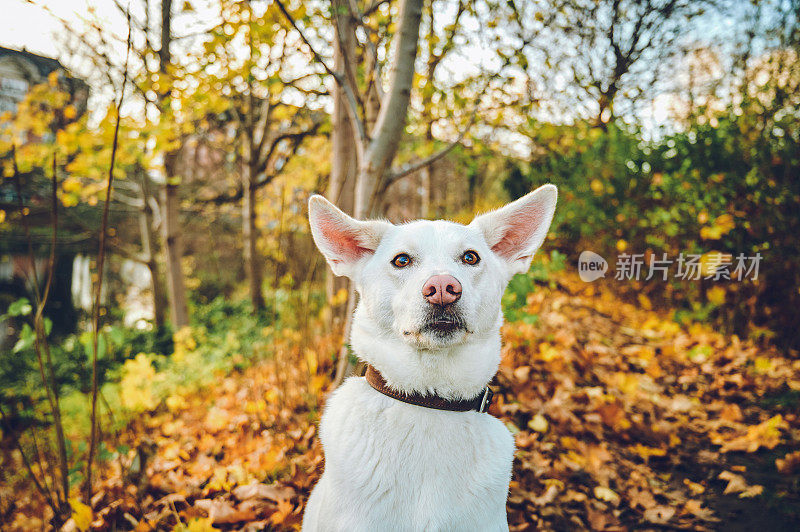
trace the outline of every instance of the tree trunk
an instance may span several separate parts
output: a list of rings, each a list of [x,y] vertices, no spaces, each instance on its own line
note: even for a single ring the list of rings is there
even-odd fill
[[[166,294],[164,293],[162,281],[154,248],[154,244],[157,240],[157,235],[154,223],[152,208],[150,203],[151,197],[148,178],[143,169],[139,167],[139,187],[142,204],[140,212],[140,229],[142,244],[142,251],[146,265],[151,275],[151,287],[154,311],[154,323],[157,328],[163,327],[166,322],[165,312],[167,305]]]
[[[154,311],[154,323],[157,328],[161,328],[166,324],[165,311],[167,302],[166,295],[163,290],[162,283],[157,261],[156,261],[154,254],[146,263],[151,276],[151,287],[153,299]]]
[[[186,297],[185,286],[181,264],[183,253],[179,215],[179,200],[178,191],[179,181],[176,176],[177,162],[177,152],[164,153],[164,174],[165,182],[162,192],[163,225],[162,230],[164,245],[166,273],[172,323],[176,330],[188,324],[188,310]],[[160,72],[164,74],[168,72],[171,61],[170,47],[172,38],[171,31],[171,12],[172,0],[161,0],[161,43],[158,51]],[[170,91],[164,91],[159,96],[159,102],[162,106],[168,96]]]
[[[253,165],[249,156],[243,167],[242,183],[243,191],[242,211],[243,253],[250,297],[254,310],[261,310],[266,307],[262,291],[262,277],[260,260],[257,248],[256,208],[257,190]]]
[[[359,142],[357,134],[349,115],[344,92],[336,83],[333,88],[334,105],[332,118],[333,124],[331,137],[332,149],[331,174],[326,196],[344,212],[352,215],[354,211],[354,197],[358,163],[355,142]],[[349,364],[347,344],[349,340],[352,302],[355,296],[347,278],[335,276],[328,266],[326,273],[326,293],[329,302],[342,289],[347,290],[349,295],[346,301],[332,307],[330,326],[333,330],[343,326],[345,342],[340,350],[334,382],[335,387],[348,375],[352,373],[353,367]],[[342,0],[334,0],[335,19],[337,42],[334,51],[334,67],[337,72],[343,72],[353,67],[356,61],[355,44],[355,27],[351,18],[347,16],[347,4]]]
[[[171,320],[176,330],[187,325],[189,321],[184,279],[181,264],[183,250],[179,222],[179,208],[178,185],[169,183],[169,173],[168,181],[162,190],[163,220],[163,233],[168,292],[169,290]],[[169,167],[173,165],[165,165]]]
[[[380,189],[379,185],[396,154],[405,126],[413,81],[415,62],[417,54],[423,0],[403,0],[400,7],[397,33],[395,37],[394,58],[389,79],[389,89],[384,97],[377,120],[370,136],[370,141],[360,165],[355,194],[356,198],[354,212],[356,218],[365,218],[373,213],[375,202],[375,192]]]
[[[431,208],[432,187],[433,179],[434,165],[433,163],[423,167],[420,171],[420,184],[419,191],[420,201],[419,218],[428,218]]]
[[[433,104],[432,100],[433,92],[432,87],[437,67],[440,63],[440,57],[436,56],[435,44],[436,42],[435,7],[432,0],[427,6],[426,15],[428,19],[427,52],[426,85],[422,95],[422,105],[423,119],[426,125],[425,132],[426,145],[431,145],[433,138],[432,127],[433,119],[432,112]],[[419,198],[419,218],[428,218],[430,211],[434,168],[432,163],[420,169],[419,177],[420,181],[418,190]]]
[[[384,176],[394,159],[405,127],[413,80],[418,44],[423,0],[403,0],[400,7],[397,33],[394,38],[394,57],[389,80],[389,89],[384,96],[374,126],[370,128],[369,140],[356,176],[353,215],[361,220],[373,214],[376,202],[375,195]],[[348,8],[340,9],[341,0],[334,1],[335,20],[337,24],[337,50],[340,54],[342,68],[339,72],[347,71],[353,65],[354,57],[349,57],[347,42],[352,40],[350,30],[352,23],[347,21]],[[348,357],[349,351],[347,343],[340,351],[336,374],[333,385],[338,385],[353,369]],[[352,316],[355,305],[355,294],[351,286],[346,315],[345,338],[349,341]],[[344,157],[334,148],[333,168],[343,172]],[[350,138],[341,137],[341,142],[348,142],[355,149],[355,143],[361,142],[352,128]],[[339,134],[334,126],[334,135]],[[341,55],[343,49],[348,56]]]
[[[151,275],[151,290],[153,299],[154,317],[154,323],[157,329],[163,327],[165,323],[165,310],[166,304],[165,295],[162,289],[161,279],[155,254],[153,250],[152,216],[151,209],[148,203],[149,197],[143,184],[141,197],[143,204],[139,217],[142,246],[142,253],[146,265]],[[142,182],[148,177],[141,176]]]

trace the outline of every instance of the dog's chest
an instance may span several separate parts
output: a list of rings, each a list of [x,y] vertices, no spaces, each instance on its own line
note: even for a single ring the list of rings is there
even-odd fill
[[[425,525],[435,525],[428,519],[442,515],[442,508],[450,509],[450,517],[469,519],[471,515],[485,515],[487,507],[504,507],[513,456],[513,438],[500,421],[486,414],[471,412],[447,412],[405,404],[377,393],[362,379],[349,379],[331,399],[321,423],[321,435],[326,457],[326,473],[336,485],[336,491],[346,492],[387,515],[402,515]]]

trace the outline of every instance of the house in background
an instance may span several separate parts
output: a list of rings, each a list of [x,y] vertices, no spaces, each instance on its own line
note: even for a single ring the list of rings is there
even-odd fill
[[[24,98],[30,88],[35,85],[46,82],[50,73],[59,72],[59,81],[67,92],[72,95],[74,104],[79,115],[85,112],[89,94],[89,86],[82,80],[71,76],[67,70],[58,60],[35,54],[24,49],[17,50],[0,46],[0,114],[7,112],[16,113],[17,106]]]
[[[8,304],[21,297],[32,299],[30,283],[35,269],[41,283],[46,277],[51,235],[50,230],[50,186],[48,177],[38,170],[21,175],[22,194],[20,199],[14,179],[0,179],[0,210],[4,211],[5,223],[0,223],[0,314],[4,313]],[[24,49],[17,50],[0,46],[0,130],[3,126],[1,115],[15,112],[31,88],[47,81],[53,73],[57,73],[59,86],[71,95],[71,102],[80,117],[86,110],[90,88],[83,80],[73,77],[58,60],[32,53]],[[77,254],[94,254],[96,247],[94,238],[86,237],[79,228],[62,219],[60,223],[53,280],[46,314],[51,317],[55,332],[68,332],[75,328],[77,316],[71,293],[74,259]],[[20,201],[29,213],[30,231],[34,260],[29,260],[28,242],[17,216]],[[14,333],[5,325],[0,323],[0,350]],[[0,159],[5,158],[8,153],[0,153]]]

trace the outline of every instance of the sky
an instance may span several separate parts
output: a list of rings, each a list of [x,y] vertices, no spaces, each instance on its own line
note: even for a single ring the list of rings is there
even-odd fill
[[[58,19],[63,19],[72,31],[80,31],[86,28],[85,19],[96,20],[106,30],[120,37],[120,55],[124,54],[124,36],[127,30],[125,19],[119,12],[113,0],[0,0],[2,11],[0,18],[0,46],[26,49],[35,53],[59,59],[77,75],[85,77],[91,69],[76,63],[67,56],[63,43],[65,38],[56,36],[64,33],[63,23]],[[692,33],[697,40],[706,40],[731,31],[732,17],[708,17],[703,17],[694,25]],[[210,0],[190,0],[196,12],[184,17],[207,25],[213,21],[215,13],[208,5]],[[483,53],[480,49],[467,58],[453,57],[449,69],[464,72],[475,68],[475,57]],[[191,28],[181,27],[181,16],[175,19],[175,34],[191,33]],[[663,106],[656,105],[654,100],[650,119],[660,123],[664,118],[656,115]],[[92,97],[99,101],[110,98],[111,94],[98,94],[94,92]],[[138,0],[130,0],[134,11],[143,4]],[[183,6],[183,0],[177,0],[175,6]]]
[[[71,32],[84,32],[87,28],[86,20],[99,23],[105,30],[118,37],[120,44],[120,53],[124,53],[124,39],[127,32],[127,22],[116,6],[114,0],[0,0],[2,7],[2,15],[0,19],[0,46],[20,49],[24,47],[31,52],[61,60],[67,66],[80,70],[80,66],[65,60],[65,51],[63,46],[65,30],[63,25],[68,24]],[[175,35],[184,35],[197,29],[187,25],[199,21],[207,26],[214,20],[215,13],[209,9],[209,0],[191,0],[190,4],[196,11],[188,16],[173,16],[174,31]],[[142,2],[138,0],[119,0],[124,5],[128,1],[135,16],[142,18],[141,11]],[[185,3],[176,1],[175,6],[179,7]]]
[[[60,17],[76,25],[81,25],[79,13],[86,17],[92,4],[98,18],[109,24],[118,33],[122,33],[125,29],[124,21],[116,15],[116,8],[112,0],[103,0],[91,2],[84,0],[37,0],[30,2],[23,0],[2,0],[3,8],[3,15],[0,19],[0,45],[15,48],[25,47],[31,51],[58,59],[61,55],[59,48],[59,41],[54,37],[56,32],[61,30],[62,24],[56,17]],[[52,15],[47,13],[43,7],[50,11]]]

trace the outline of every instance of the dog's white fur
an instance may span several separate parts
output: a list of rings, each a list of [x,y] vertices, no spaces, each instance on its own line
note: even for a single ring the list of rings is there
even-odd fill
[[[379,370],[390,387],[399,391],[435,394],[450,399],[470,399],[481,393],[496,372],[500,361],[501,297],[512,275],[528,270],[532,257],[546,236],[556,204],[557,188],[548,184],[498,210],[476,217],[468,226],[444,221],[416,221],[397,226],[383,221],[356,221],[319,196],[310,198],[309,215],[313,238],[336,274],[350,277],[360,295],[352,326],[351,345],[356,355]],[[325,454],[325,469],[308,502],[303,521],[304,531],[467,530],[507,530],[506,502],[514,452],[513,437],[500,421],[486,413],[442,411],[403,403],[377,392],[361,377],[351,377],[329,397],[320,425],[320,436]],[[424,327],[430,305],[421,294],[425,281],[435,274],[452,274],[462,285],[462,296],[453,308],[463,318],[464,328],[449,334],[437,334]],[[392,259],[402,252],[411,256],[411,263],[402,269],[392,265]],[[481,260],[474,266],[460,260],[467,249],[477,252]]]

